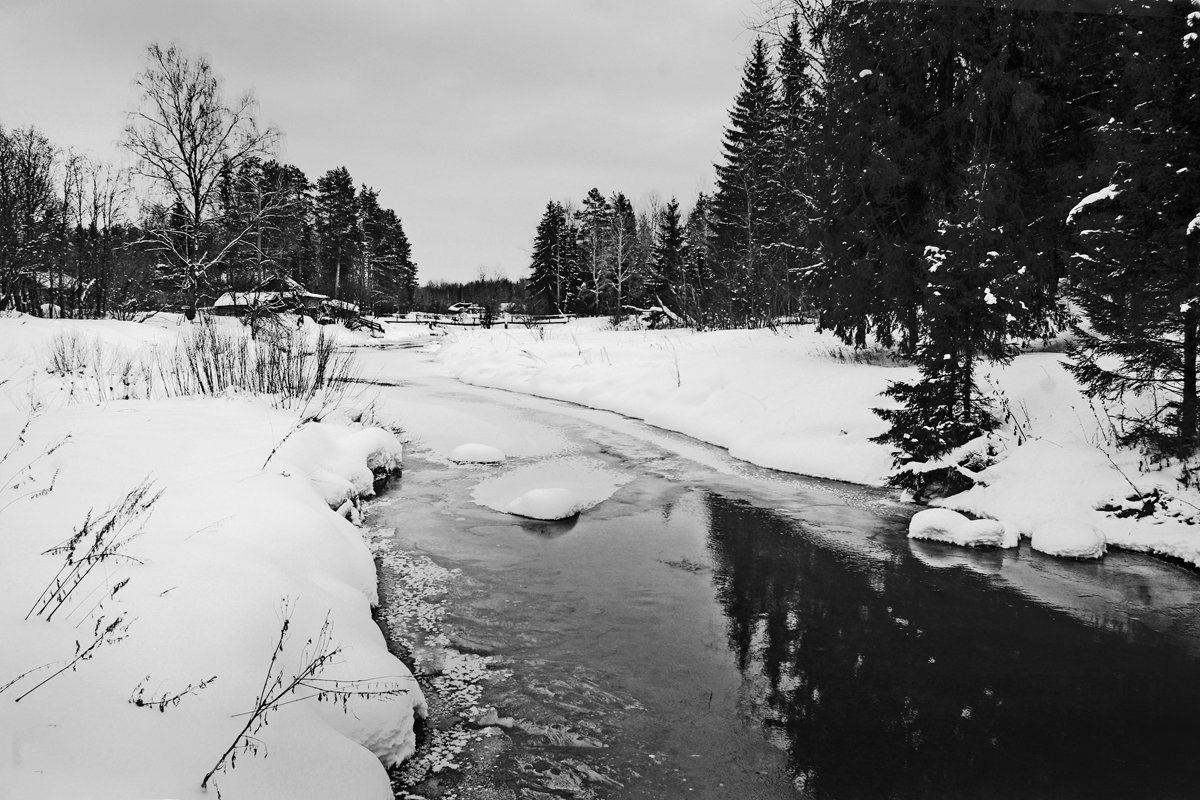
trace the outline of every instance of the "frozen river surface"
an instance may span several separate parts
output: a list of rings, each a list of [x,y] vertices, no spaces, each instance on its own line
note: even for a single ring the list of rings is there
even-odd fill
[[[1138,556],[1115,554],[1098,563],[1061,562],[1030,551],[972,551],[906,539],[904,523],[913,510],[871,490],[785,476],[741,465],[718,450],[605,413],[458,384],[437,374],[416,349],[369,353],[384,415],[403,421],[411,440],[403,481],[371,509],[383,586],[385,628],[425,672],[434,711],[420,757],[402,776],[403,796],[479,798],[1067,798],[1195,798],[1200,777],[1200,580],[1195,573]],[[552,485],[556,465],[589,461],[627,480],[611,498],[567,522],[543,523],[511,516],[472,502],[477,486],[511,470],[539,467]],[[465,441],[497,446],[511,457],[499,466],[458,465],[445,456]]]

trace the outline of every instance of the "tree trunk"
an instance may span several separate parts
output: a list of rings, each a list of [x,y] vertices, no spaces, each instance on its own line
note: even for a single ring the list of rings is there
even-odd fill
[[[1198,270],[1200,263],[1200,231],[1193,229],[1188,232],[1186,250],[1190,296],[1184,299],[1183,326],[1182,383],[1182,397],[1179,415],[1179,446],[1181,458],[1191,455],[1197,443],[1197,330],[1200,323],[1200,310],[1197,306],[1196,290],[1200,285]]]
[[[1181,457],[1189,456],[1195,450],[1197,427],[1197,334],[1198,309],[1193,305],[1184,313],[1182,385],[1182,397],[1179,415],[1179,444]]]
[[[962,408],[962,421],[967,424],[971,424],[973,379],[973,354],[965,347],[959,356],[960,360],[958,372],[960,379],[960,400]]]

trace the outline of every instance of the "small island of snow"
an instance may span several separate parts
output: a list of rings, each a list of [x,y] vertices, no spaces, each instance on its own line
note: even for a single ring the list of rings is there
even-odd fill
[[[504,462],[506,455],[499,449],[489,445],[477,443],[467,443],[455,447],[448,456],[450,460],[457,463],[493,464]]]
[[[505,513],[545,520],[565,519],[597,505],[610,497],[631,478],[607,467],[603,462],[582,457],[547,459],[522,466],[482,482],[474,489],[472,496],[477,504]]]

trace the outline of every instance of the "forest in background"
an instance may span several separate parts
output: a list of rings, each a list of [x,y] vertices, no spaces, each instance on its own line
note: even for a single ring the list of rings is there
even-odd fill
[[[1200,75],[1197,64],[1200,10],[1185,0],[1109,6],[1109,13],[1079,13],[1071,2],[922,3],[867,0],[793,0],[776,4],[753,46],[731,111],[712,195],[700,195],[685,215],[675,200],[638,216],[621,196],[590,192],[579,207],[551,200],[536,231],[528,286],[540,309],[623,315],[627,306],[666,305],[695,327],[758,327],[801,312],[849,344],[892,346],[920,368],[920,380],[891,386],[892,405],[878,412],[891,426],[881,440],[898,448],[896,484],[920,493],[934,486],[949,492],[970,484],[956,455],[1002,422],[993,403],[976,386],[981,365],[1011,360],[1023,344],[1069,328],[1071,369],[1091,396],[1114,399],[1136,393],[1153,397],[1149,415],[1117,419],[1125,440],[1167,455],[1189,456],[1198,444],[1197,357],[1200,335]]]
[[[69,316],[126,316],[149,310],[209,306],[223,291],[246,291],[273,277],[289,277],[310,290],[381,312],[410,308],[416,286],[416,266],[399,216],[380,202],[379,193],[364,183],[358,186],[345,167],[331,168],[313,182],[297,167],[273,158],[280,132],[258,126],[254,97],[226,98],[221,80],[204,58],[151,44],[144,71],[136,77],[142,99],[132,112],[121,143],[135,164],[125,169],[84,157],[47,139],[36,127],[0,128],[0,309]]]

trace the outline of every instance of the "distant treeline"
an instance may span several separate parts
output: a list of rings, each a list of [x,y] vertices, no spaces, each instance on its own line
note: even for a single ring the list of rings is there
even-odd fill
[[[266,279],[286,275],[312,291],[384,311],[411,307],[417,271],[399,215],[380,204],[378,192],[364,184],[358,187],[344,166],[331,169],[312,183],[299,168],[270,158],[279,132],[257,127],[251,95],[227,102],[207,61],[154,45],[148,48],[146,69],[136,77],[143,97],[124,134],[123,145],[137,161],[132,171],[89,160],[57,145],[33,127],[0,130],[0,309],[96,316],[210,304],[222,291],[250,289]]]
[[[450,305],[462,302],[472,303],[489,310],[494,314],[506,309],[517,312],[525,310],[526,289],[524,280],[513,280],[503,277],[481,277],[465,282],[431,281],[416,289],[413,310],[432,313],[445,313]]]

